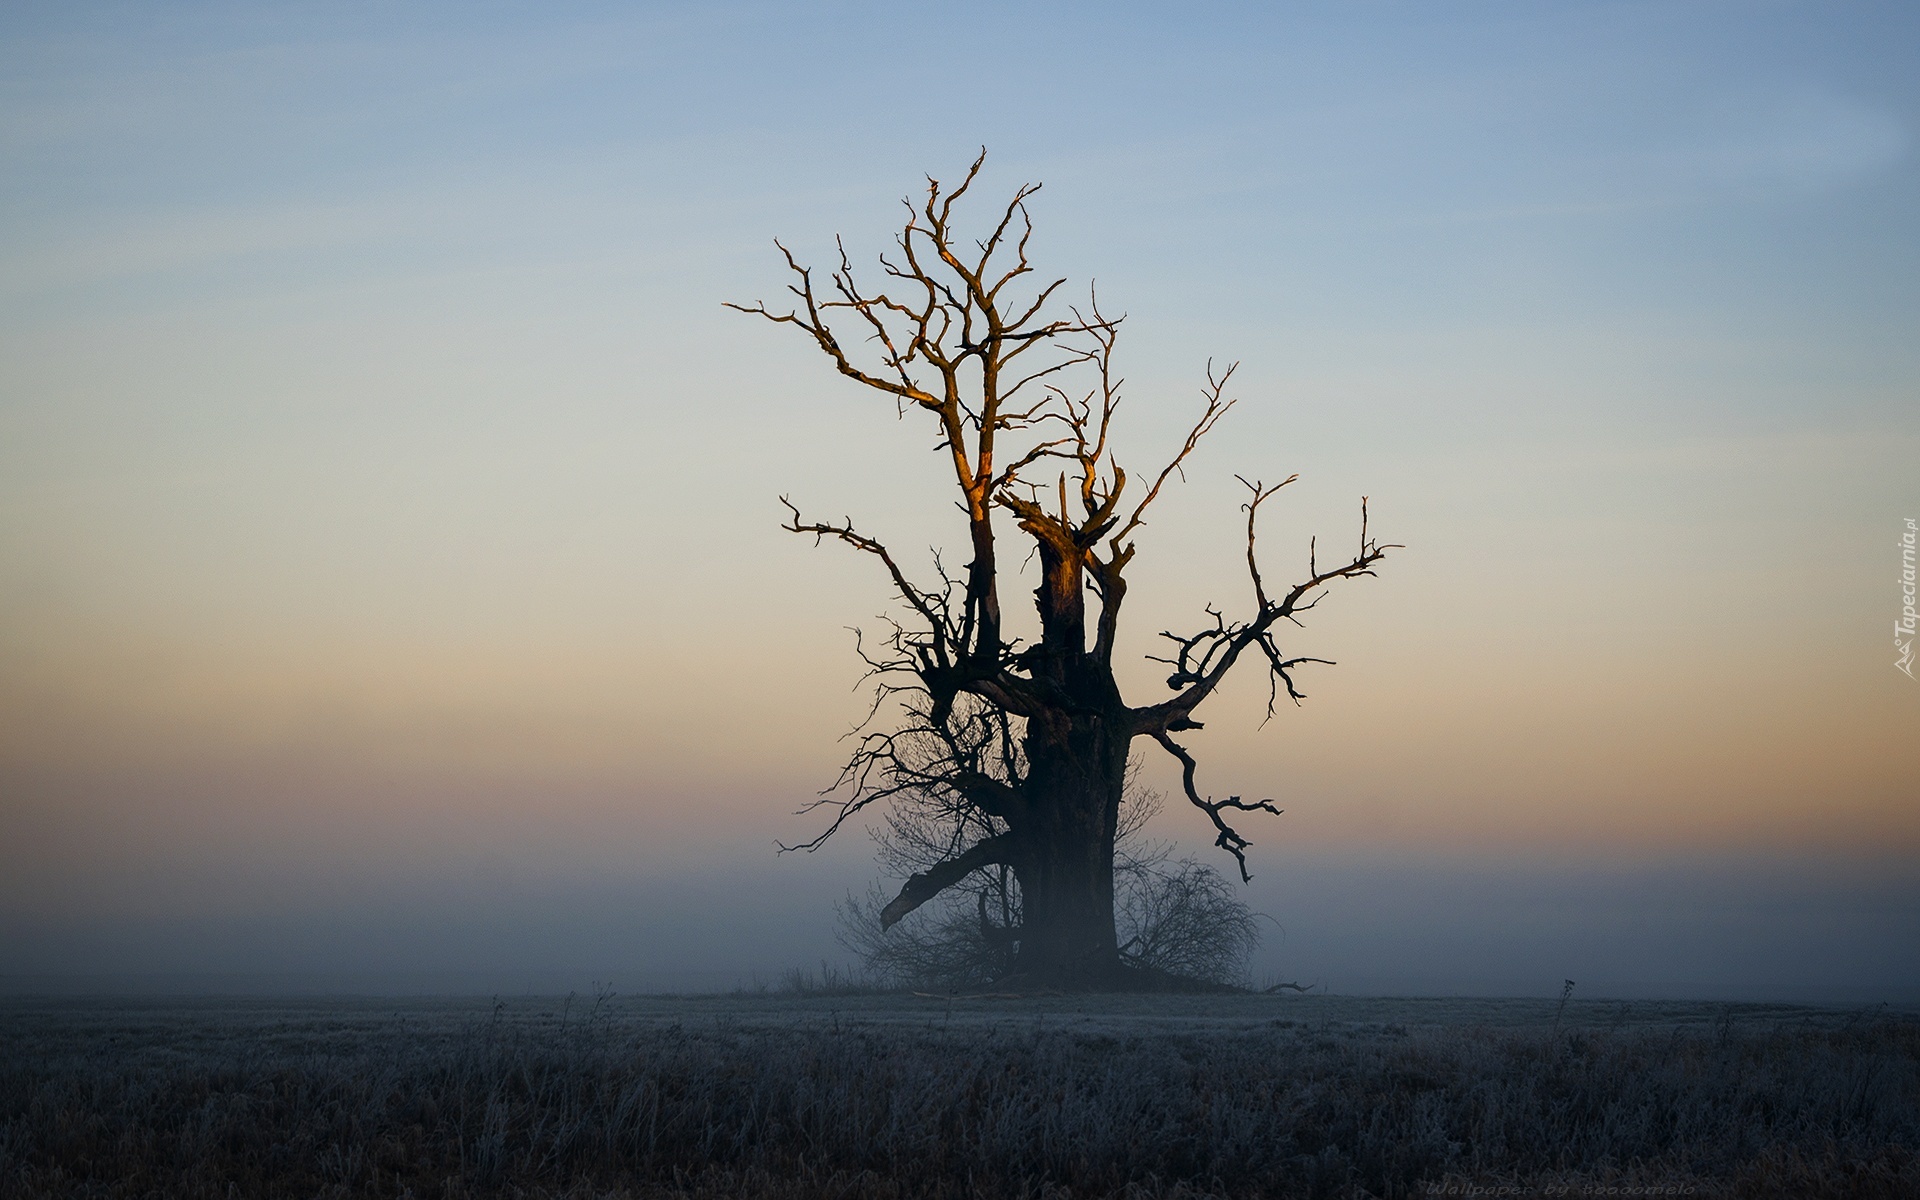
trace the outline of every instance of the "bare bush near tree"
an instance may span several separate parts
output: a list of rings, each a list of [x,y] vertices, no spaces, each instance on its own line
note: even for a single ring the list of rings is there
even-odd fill
[[[1169,984],[1244,984],[1249,958],[1259,942],[1258,918],[1217,870],[1190,857],[1174,858],[1171,845],[1146,839],[1143,827],[1159,810],[1162,797],[1129,779],[1121,804],[1114,859],[1117,931],[1123,965]],[[1022,909],[1018,882],[1009,868],[1001,866],[977,872],[898,922],[888,925],[879,920],[889,896],[878,884],[864,898],[851,896],[839,906],[841,943],[858,955],[868,977],[894,986],[962,991],[990,986],[1014,972]],[[911,874],[942,858],[951,839],[943,826],[953,815],[935,803],[897,805],[876,835],[881,863],[894,875]]]
[[[878,916],[886,926],[979,872],[1006,869],[1018,882],[1022,905],[1015,941],[1019,970],[1058,986],[1125,986],[1129,980],[1116,927],[1114,853],[1125,776],[1134,740],[1148,738],[1180,762],[1184,795],[1208,820],[1245,880],[1247,839],[1229,822],[1236,813],[1280,812],[1272,800],[1213,799],[1198,788],[1196,760],[1175,735],[1202,728],[1194,713],[1245,655],[1265,661],[1271,715],[1281,690],[1298,702],[1297,668],[1323,659],[1284,652],[1279,641],[1335,580],[1370,575],[1388,548],[1368,535],[1365,498],[1353,556],[1321,569],[1311,542],[1303,580],[1271,591],[1255,552],[1258,511],[1295,476],[1274,485],[1242,479],[1251,610],[1236,620],[1215,607],[1190,635],[1165,631],[1168,699],[1135,707],[1124,700],[1112,669],[1130,567],[1149,509],[1234,402],[1226,393],[1235,369],[1208,370],[1200,412],[1181,444],[1157,471],[1136,477],[1117,462],[1111,435],[1122,384],[1113,357],[1122,319],[1105,315],[1090,292],[1086,308],[1058,305],[1063,280],[1032,287],[1027,202],[1039,187],[1022,186],[981,239],[959,233],[954,210],[979,175],[985,152],[955,188],[932,180],[879,266],[884,283],[869,287],[843,248],[824,282],[776,242],[790,271],[789,306],[732,305],[803,334],[840,374],[891,399],[898,413],[925,412],[959,493],[970,557],[956,578],[936,555],[933,584],[917,583],[887,546],[849,521],[812,521],[786,499],[791,532],[844,543],[877,559],[904,607],[883,640],[859,648],[876,682],[874,707],[836,788],[817,802],[834,812],[811,849],[875,802],[930,796],[956,813],[943,857],[916,870]],[[1015,635],[1002,612],[1001,585],[1027,555],[1000,556],[1008,521],[1024,539],[1037,566],[1037,640]]]
[[[1246,983],[1248,962],[1260,939],[1256,914],[1234,893],[1232,884],[1218,870],[1187,855],[1176,859],[1163,847],[1156,858],[1138,865],[1116,862],[1116,917],[1122,961],[1164,979],[1238,985]]]

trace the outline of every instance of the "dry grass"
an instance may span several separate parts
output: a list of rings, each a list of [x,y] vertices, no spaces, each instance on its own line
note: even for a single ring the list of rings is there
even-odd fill
[[[1920,1196],[1920,1024],[1909,1016],[1800,1009],[1573,1003],[1553,1030],[1553,1003],[1411,1002],[1255,997],[1064,998],[1018,1001],[742,996],[576,1003],[0,1003],[0,1195],[26,1197],[588,1196],[814,1198],[1013,1196],[1414,1196],[1490,1184],[1542,1195],[1550,1188],[1690,1188],[1695,1196]]]

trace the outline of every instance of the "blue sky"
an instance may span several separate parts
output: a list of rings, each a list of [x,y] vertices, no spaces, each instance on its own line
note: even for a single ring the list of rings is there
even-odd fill
[[[418,930],[475,910],[431,881],[518,878],[559,908],[502,898],[500,924],[552,943],[556,910],[620,912],[695,867],[783,896],[865,886],[857,838],[832,863],[771,860],[769,843],[807,832],[790,810],[833,774],[836,736],[859,712],[846,633],[885,603],[859,566],[779,535],[776,495],[874,520],[900,546],[948,539],[925,434],[840,386],[804,346],[719,307],[778,292],[774,235],[820,262],[843,232],[857,261],[885,248],[903,196],[990,148],[983,199],[1038,179],[1036,257],[1125,313],[1131,454],[1150,459],[1184,426],[1207,359],[1242,361],[1242,401],[1143,551],[1137,638],[1236,593],[1233,473],[1306,476],[1271,532],[1276,555],[1348,531],[1361,493],[1404,556],[1329,607],[1303,648],[1341,661],[1309,684],[1310,703],[1260,730],[1256,695],[1227,696],[1201,750],[1218,788],[1283,795],[1290,815],[1256,844],[1353,892],[1293,944],[1389,946],[1436,884],[1394,890],[1412,860],[1484,891],[1498,858],[1725,881],[1808,916],[1807,955],[1858,932],[1844,880],[1898,877],[1920,852],[1920,691],[1890,668],[1898,523],[1920,510],[1913,415],[1920,374],[1920,14],[1903,4],[1354,4],[1281,6],[534,5],[10,5],[0,16],[0,844],[0,929],[22,970],[173,969],[125,950],[140,919],[202,929],[195,969],[247,970],[265,961],[228,927],[342,929],[360,898],[415,905]],[[824,900],[730,967],[775,970],[778,946],[831,942]],[[1340,972],[1392,987],[1394,955],[1344,949]],[[1502,902],[1464,906],[1452,935],[1481,946]],[[1873,883],[1870,907],[1912,927],[1920,908]],[[1675,982],[1711,930],[1663,941]],[[580,934],[577,969],[636,952]],[[1270,873],[1255,899],[1278,910],[1308,902]],[[484,971],[505,952],[475,949],[449,969]],[[727,929],[778,925],[749,905]],[[1551,909],[1557,870],[1527,882]]]

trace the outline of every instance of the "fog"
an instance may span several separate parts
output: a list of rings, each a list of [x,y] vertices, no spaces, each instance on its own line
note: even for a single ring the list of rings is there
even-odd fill
[[[903,195],[991,150],[977,193],[993,203],[1036,179],[1034,260],[1127,315],[1119,459],[1136,472],[1179,444],[1208,362],[1240,361],[1238,404],[1143,530],[1120,650],[1129,701],[1165,695],[1154,634],[1247,605],[1238,475],[1303,479],[1263,511],[1262,551],[1276,576],[1353,537],[1363,495],[1380,538],[1406,547],[1287,634],[1308,699],[1264,722],[1265,686],[1249,675],[1211,699],[1193,744],[1206,794],[1273,797],[1286,815],[1250,822],[1253,907],[1271,917],[1252,975],[1351,992],[1716,996],[1874,1002],[1920,989],[1920,686],[1896,667],[1901,532],[1920,509],[1917,25],[1905,6],[1607,4],[1485,7],[1465,15],[1386,5],[1006,9],[957,29],[938,9],[575,6],[563,14],[443,7],[9,7],[0,20],[0,986],[12,990],[535,991],[735,988],[839,959],[833,904],[876,878],[859,828],[812,855],[776,855],[824,826],[796,811],[832,780],[865,707],[851,635],[890,603],[871,565],[780,532],[779,495],[874,531],[920,579],[957,531],[927,430],[834,376],[808,342],[720,307],[781,294],[776,235],[813,263],[885,250]],[[873,97],[928,76],[901,46],[977,70],[974,94],[924,112]],[[1152,835],[1210,855],[1200,815],[1169,801]],[[1143,785],[1178,796],[1168,760],[1145,760]],[[1007,581],[1009,620],[1031,633],[1023,579]]]
[[[1776,1000],[1846,1004],[1920,1001],[1920,886],[1905,862],[1726,858],[1602,865],[1574,861],[1275,854],[1260,857],[1248,900],[1270,919],[1250,972],[1256,985],[1296,982],[1335,994],[1554,996],[1569,978],[1582,998]],[[521,875],[506,860],[324,903],[265,905],[234,912],[9,921],[0,931],[8,992],[589,994],[596,986],[631,993],[778,987],[791,970],[854,965],[836,941],[835,902],[876,878],[857,853],[838,851],[775,860],[771,853],[595,881]]]

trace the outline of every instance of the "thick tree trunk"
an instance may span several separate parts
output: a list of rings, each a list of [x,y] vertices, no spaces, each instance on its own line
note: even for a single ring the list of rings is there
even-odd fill
[[[1115,977],[1119,966],[1114,907],[1113,853],[1127,758],[1126,739],[1112,737],[1112,722],[1090,715],[1064,722],[1065,729],[1029,730],[1027,794],[1033,799],[1032,815],[1020,830],[1015,869],[1021,890],[1022,928],[1017,970],[1033,980],[1068,986],[1092,986]]]
[[[1023,919],[1017,963],[1021,975],[1062,985],[1091,983],[1112,972],[1118,961],[1113,904],[1113,879],[1110,845],[1107,858],[1101,862],[1098,837],[1063,836],[1048,843],[1031,847],[1016,870],[1021,888]]]

